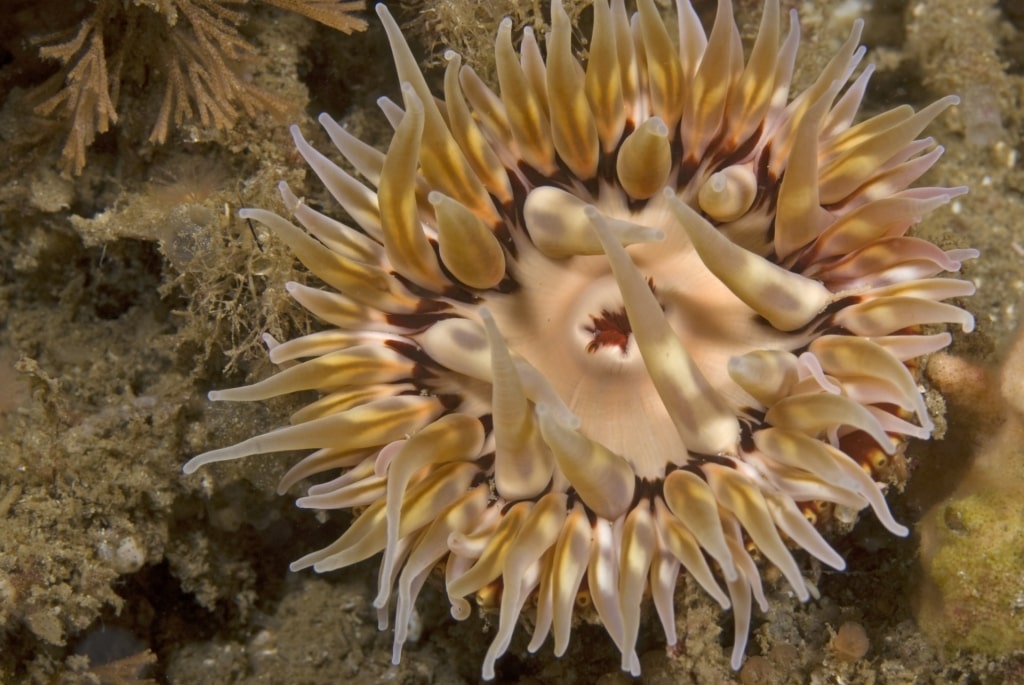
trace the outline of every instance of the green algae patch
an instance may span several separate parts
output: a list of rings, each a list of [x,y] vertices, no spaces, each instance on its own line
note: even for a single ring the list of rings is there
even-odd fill
[[[1020,382],[1024,367],[1024,335],[1018,334],[1001,372],[999,385],[988,383],[987,392],[994,397],[997,391],[1005,421],[994,430],[978,431],[992,437],[979,439],[971,453],[963,456],[971,461],[965,476],[950,497],[931,508],[919,525],[921,544],[920,560],[922,576],[918,594],[917,619],[921,630],[935,646],[950,653],[962,650],[999,657],[1024,649],[1024,463],[1024,392]]]

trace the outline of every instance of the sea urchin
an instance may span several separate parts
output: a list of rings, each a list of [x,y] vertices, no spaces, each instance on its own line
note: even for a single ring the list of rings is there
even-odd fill
[[[402,84],[403,104],[380,103],[396,132],[385,155],[359,141],[326,115],[319,118],[332,141],[365,180],[359,182],[292,131],[298,150],[354,222],[348,226],[307,205],[282,183],[283,202],[305,230],[264,209],[240,212],[270,227],[327,287],[287,284],[290,295],[330,328],[270,347],[270,359],[285,369],[255,385],[210,393],[213,400],[252,401],[315,388],[322,397],[291,416],[291,425],[191,459],[186,474],[205,464],[269,452],[315,448],[283,477],[280,493],[311,475],[340,470],[338,478],[311,486],[299,507],[362,511],[335,543],[295,561],[293,569],[337,570],[383,551],[377,607],[384,627],[394,602],[394,660],[399,658],[415,600],[432,569],[442,568],[454,617],[467,617],[470,597],[501,612],[482,675],[490,679],[528,601],[536,607],[531,652],[552,633],[556,655],[565,651],[578,598],[587,598],[622,654],[622,668],[638,675],[637,639],[643,596],[649,592],[670,644],[676,642],[673,593],[681,566],[736,620],[732,667],[741,666],[753,601],[766,607],[757,562],[774,563],[803,601],[810,593],[790,549],[800,548],[837,570],[845,564],[813,525],[823,511],[871,509],[890,532],[905,536],[882,497],[882,465],[911,437],[928,438],[933,426],[908,362],[949,345],[949,333],[922,331],[930,324],[974,325],[969,313],[943,300],[972,294],[972,283],[935,276],[957,270],[976,250],[944,250],[904,233],[923,215],[965,191],[961,188],[909,188],[943,153],[931,139],[915,137],[956,98],[946,97],[916,112],[904,105],[854,124],[872,68],[860,71],[859,24],[810,88],[789,100],[790,83],[800,36],[795,14],[783,39],[777,0],[766,1],[759,31],[746,63],[730,0],[720,0],[713,29],[707,36],[689,2],[678,0],[678,40],[674,40],[651,0],[639,0],[631,18],[622,0],[596,0],[588,62],[573,57],[569,18],[554,0],[545,58],[528,28],[516,53],[508,19],[500,25],[495,49],[499,95],[449,51],[443,100],[433,97],[394,19],[378,4]]]

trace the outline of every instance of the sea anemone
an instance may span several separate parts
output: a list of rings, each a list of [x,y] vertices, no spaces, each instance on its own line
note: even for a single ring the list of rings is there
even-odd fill
[[[241,211],[278,234],[324,286],[286,285],[293,298],[328,326],[324,330],[279,344],[268,338],[271,360],[286,368],[253,386],[210,392],[212,400],[251,401],[312,389],[321,397],[291,416],[291,425],[191,459],[186,474],[205,464],[269,452],[315,449],[282,477],[281,494],[312,475],[340,471],[335,479],[312,485],[297,506],[360,512],[338,541],[291,564],[293,569],[337,570],[383,551],[376,607],[385,628],[394,604],[394,661],[399,660],[416,598],[432,570],[441,569],[454,618],[467,618],[471,601],[498,611],[497,629],[482,666],[489,680],[527,606],[533,612],[531,652],[552,635],[556,655],[565,652],[575,612],[596,615],[622,653],[622,669],[639,674],[636,645],[644,597],[650,595],[670,645],[676,642],[673,594],[681,567],[735,618],[732,668],[741,666],[754,602],[766,609],[758,566],[773,563],[803,601],[810,591],[792,551],[798,547],[837,570],[845,564],[817,529],[830,513],[871,509],[888,531],[905,536],[882,495],[886,466],[911,437],[927,439],[934,428],[912,372],[917,358],[948,346],[951,337],[930,327],[949,322],[971,331],[973,316],[945,300],[973,294],[971,282],[935,276],[957,270],[976,250],[948,250],[905,234],[911,225],[965,188],[909,188],[943,153],[931,138],[915,139],[956,98],[944,98],[916,112],[904,105],[854,124],[872,69],[861,70],[860,22],[811,87],[789,99],[799,35],[795,11],[783,39],[777,0],[768,0],[747,62],[728,0],[721,0],[709,35],[688,2],[679,0],[677,42],[650,0],[629,17],[623,0],[596,0],[587,63],[573,56],[570,21],[559,0],[553,0],[546,58],[529,28],[516,52],[509,19],[500,24],[495,48],[499,95],[449,51],[442,100],[432,94],[394,19],[377,5],[394,54],[404,102],[379,101],[395,132],[386,154],[361,142],[325,114],[319,122],[363,180],[356,180],[291,129],[299,151],[352,221],[345,224],[306,204],[282,183],[284,204],[305,230],[262,208]]]

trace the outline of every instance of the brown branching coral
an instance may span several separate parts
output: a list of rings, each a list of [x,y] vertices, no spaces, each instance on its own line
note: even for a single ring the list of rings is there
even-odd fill
[[[86,151],[98,135],[118,122],[119,97],[123,82],[130,80],[161,96],[148,138],[151,143],[164,143],[172,128],[194,120],[205,127],[229,129],[243,112],[250,117],[261,111],[283,112],[288,103],[253,84],[239,67],[255,56],[255,49],[238,31],[248,16],[237,8],[250,0],[95,0],[76,25],[33,39],[39,47],[39,57],[60,62],[60,69],[36,89],[36,113],[61,121],[67,130],[59,164],[65,173],[80,174],[86,164]],[[311,0],[263,0],[267,4],[295,12],[346,33],[364,30],[367,24],[353,13],[366,7],[363,1]]]
[[[320,23],[347,34],[357,31],[365,31],[368,25],[366,21],[352,14],[365,8],[365,3],[361,0],[340,2],[336,0],[263,0],[268,4],[306,16]]]
[[[178,126],[190,119],[198,119],[202,125],[228,129],[237,117],[239,105],[249,116],[255,115],[261,104],[275,111],[283,111],[286,104],[239,77],[229,64],[248,55],[253,49],[237,32],[236,27],[245,19],[243,14],[229,9],[218,0],[171,0],[172,13],[167,15],[170,26],[165,36],[165,44],[160,51],[165,59],[166,80],[161,106],[149,138],[150,142],[165,143],[171,125]],[[187,24],[188,29],[178,28],[179,24]]]
[[[85,150],[94,140],[96,133],[106,132],[111,124],[117,121],[115,106],[117,94],[117,81],[111,84],[103,38],[103,26],[112,7],[112,0],[101,1],[95,12],[79,25],[76,32],[67,40],[57,40],[41,48],[39,53],[42,58],[59,60],[63,67],[49,82],[63,82],[63,86],[36,107],[37,113],[62,119],[71,123],[62,153],[61,164],[64,169],[80,173],[85,164]],[[120,52],[116,64],[120,64]]]

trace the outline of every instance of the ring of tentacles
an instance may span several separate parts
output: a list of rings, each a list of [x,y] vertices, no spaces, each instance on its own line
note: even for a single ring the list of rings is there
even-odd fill
[[[885,465],[910,437],[927,438],[934,428],[912,372],[914,360],[948,345],[951,337],[933,324],[974,325],[971,315],[947,300],[972,294],[972,283],[938,275],[956,271],[976,250],[946,249],[905,234],[912,224],[965,189],[909,186],[936,162],[943,149],[918,134],[956,98],[946,97],[916,112],[903,105],[855,123],[872,68],[861,69],[860,24],[808,89],[792,97],[789,89],[800,36],[795,12],[783,37],[777,0],[766,1],[759,31],[746,61],[729,0],[721,1],[709,34],[687,1],[677,1],[678,33],[674,37],[651,0],[639,0],[631,17],[622,0],[596,0],[586,62],[574,56],[570,18],[554,0],[545,54],[528,28],[517,51],[509,19],[500,24],[496,43],[497,93],[450,51],[441,98],[432,94],[394,19],[378,4],[402,85],[402,102],[379,102],[395,133],[385,154],[360,141],[325,114],[319,120],[356,177],[311,146],[293,126],[296,147],[345,213],[334,219],[280,186],[285,206],[301,227],[263,208],[240,212],[272,229],[322,283],[316,286],[287,283],[289,294],[324,324],[323,331],[271,346],[269,358],[284,370],[252,386],[210,393],[213,400],[254,400],[314,389],[321,397],[291,416],[291,425],[194,458],[185,469],[259,453],[313,449],[282,478],[281,492],[318,473],[337,476],[310,486],[299,507],[360,511],[338,541],[293,563],[293,569],[335,570],[383,552],[377,606],[383,629],[394,615],[394,659],[399,659],[415,601],[430,574],[440,568],[454,617],[470,615],[470,599],[499,613],[482,674],[490,679],[523,611],[533,613],[531,652],[552,635],[556,655],[565,652],[576,613],[597,617],[622,653],[622,669],[639,674],[636,644],[645,597],[650,596],[670,645],[677,640],[673,596],[681,569],[735,616],[734,669],[741,664],[754,603],[766,607],[758,564],[775,564],[802,601],[810,595],[793,548],[841,570],[845,563],[818,531],[823,519],[868,508],[897,536],[908,533],[891,515],[882,494]]]

